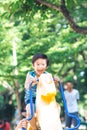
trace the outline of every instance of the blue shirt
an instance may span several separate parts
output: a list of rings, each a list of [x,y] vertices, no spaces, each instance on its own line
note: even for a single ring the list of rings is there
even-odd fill
[[[31,88],[32,92],[32,98],[34,104],[36,100],[36,94],[37,84],[33,85],[35,86],[29,86],[29,88]],[[25,90],[25,98],[24,96],[25,100],[25,104],[31,103],[30,102],[30,97],[31,99],[30,94],[30,89],[26,89]],[[33,77],[36,77],[36,72],[34,71],[30,71],[29,74],[30,75]],[[46,73],[48,72],[43,72]]]

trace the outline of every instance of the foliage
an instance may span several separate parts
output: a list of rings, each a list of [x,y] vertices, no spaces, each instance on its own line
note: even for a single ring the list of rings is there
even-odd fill
[[[87,53],[87,35],[84,35],[80,33],[73,31],[68,21],[64,16],[62,12],[55,10],[52,8],[50,8],[45,5],[41,5],[38,1],[31,0],[25,1],[27,0],[6,0],[4,1],[0,1],[0,11],[1,9],[0,16],[0,51],[0,90],[1,94],[4,92],[2,91],[7,92],[4,95],[8,93],[9,94],[7,102],[11,101],[10,96],[12,97],[12,101],[15,106],[16,102],[16,90],[17,88],[15,84],[17,80],[18,82],[18,91],[20,94],[19,98],[23,98],[20,93],[24,90],[24,82],[26,77],[26,73],[31,70],[32,70],[32,66],[31,61],[33,54],[39,52],[47,54],[50,59],[50,66],[48,67],[48,71],[53,73],[51,74],[56,75],[58,75],[64,82],[69,79],[75,80],[74,81],[77,89],[78,88],[79,89],[81,97],[80,106],[82,112],[82,107],[86,108],[87,104],[86,99],[87,101],[86,87],[87,83],[86,79],[87,71],[87,59],[86,61]],[[66,0],[66,6],[72,16],[77,24],[82,27],[87,25],[87,19],[86,15],[87,11],[87,1],[85,0],[82,1],[78,0]],[[61,0],[46,0],[45,2],[51,3],[56,5],[59,10],[61,6]],[[0,102],[3,106],[3,101],[0,97]],[[16,59],[14,57],[14,51],[15,49]],[[7,87],[4,84],[4,82],[8,83]],[[2,87],[6,87],[4,91]],[[17,69],[17,74],[16,72]]]

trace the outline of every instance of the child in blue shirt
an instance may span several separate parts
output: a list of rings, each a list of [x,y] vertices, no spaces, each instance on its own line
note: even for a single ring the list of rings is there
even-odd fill
[[[34,55],[32,59],[32,63],[34,70],[27,73],[26,79],[25,82],[25,96],[26,110],[26,117],[28,118],[30,115],[30,102],[29,87],[33,86],[32,87],[31,90],[32,88],[32,92],[33,106],[35,112],[35,106],[36,96],[36,92],[38,80],[37,80],[40,76],[42,73],[48,73],[46,70],[49,64],[49,60],[47,56],[44,54],[43,54],[38,53]],[[36,130],[36,123],[35,114],[34,116],[30,121],[30,123],[33,129]]]

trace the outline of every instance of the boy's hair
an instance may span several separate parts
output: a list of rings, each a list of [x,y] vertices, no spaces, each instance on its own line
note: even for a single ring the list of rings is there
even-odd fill
[[[47,56],[47,55],[41,53],[37,53],[33,56],[32,60],[32,64],[34,64],[35,61],[40,58],[45,59],[47,63],[47,67],[49,64],[49,60]]]
[[[65,84],[67,85],[67,83],[71,83],[73,87],[74,85],[74,84],[72,80],[68,80],[68,82],[67,80]]]
[[[69,83],[74,84],[72,80],[68,80],[64,83],[66,84]]]
[[[67,80],[66,83],[68,82],[73,83],[72,80]]]

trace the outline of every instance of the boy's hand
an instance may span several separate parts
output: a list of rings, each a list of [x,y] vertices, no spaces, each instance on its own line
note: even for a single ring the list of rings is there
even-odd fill
[[[31,82],[32,86],[33,86],[38,83],[38,80],[36,76],[34,79],[34,76],[31,80]]]
[[[59,92],[59,88],[58,88],[60,80],[58,76],[54,76],[53,80],[54,78],[54,82],[57,92]]]
[[[27,128],[27,123],[29,122],[25,119],[24,118],[21,122],[21,127],[26,128]]]
[[[58,76],[54,76],[54,82],[57,87],[58,83],[60,80]]]
[[[27,89],[32,86],[33,86],[38,83],[37,77],[34,77],[28,74],[27,73],[25,84],[25,88]]]

